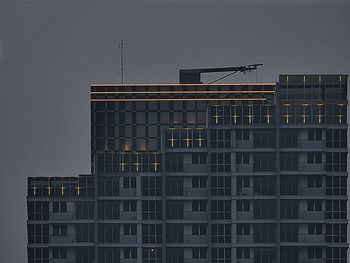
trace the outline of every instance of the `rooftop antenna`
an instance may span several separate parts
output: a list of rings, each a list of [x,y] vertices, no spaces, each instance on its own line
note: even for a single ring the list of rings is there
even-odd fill
[[[120,50],[121,62],[121,83],[124,84],[124,41],[122,38],[119,46]]]

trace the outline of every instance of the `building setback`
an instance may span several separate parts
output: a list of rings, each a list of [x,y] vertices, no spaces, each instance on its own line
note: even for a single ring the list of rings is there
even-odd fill
[[[347,263],[347,75],[280,75],[278,83],[210,84],[91,84],[91,174],[74,177],[29,177],[28,182],[28,263],[207,263]]]

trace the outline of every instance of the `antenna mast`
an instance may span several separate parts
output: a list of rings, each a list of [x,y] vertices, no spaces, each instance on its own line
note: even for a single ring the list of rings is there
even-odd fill
[[[122,38],[121,40],[119,48],[120,46],[121,65],[121,83],[124,84],[124,41]]]

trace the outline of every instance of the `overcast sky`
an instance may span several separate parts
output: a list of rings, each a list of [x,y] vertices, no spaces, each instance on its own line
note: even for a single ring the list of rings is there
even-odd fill
[[[284,1],[255,0],[237,1],[204,0],[188,1],[165,0],[159,1],[55,0],[0,0],[0,78],[1,92],[0,115],[1,126],[0,133],[0,174],[1,178],[0,193],[0,250],[1,262],[26,262],[26,178],[30,176],[73,176],[89,172],[90,148],[89,83],[94,80],[99,83],[120,82],[120,59],[118,45],[121,38],[125,39],[125,78],[127,83],[177,83],[179,68],[228,66],[264,63],[262,81],[276,81],[281,73],[350,73],[350,4],[345,1],[300,0]],[[248,76],[232,78],[227,82],[255,80],[254,73],[250,80]]]

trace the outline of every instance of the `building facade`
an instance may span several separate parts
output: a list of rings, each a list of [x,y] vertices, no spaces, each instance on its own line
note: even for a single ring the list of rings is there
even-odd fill
[[[74,177],[32,177],[28,179],[28,263],[206,263],[347,263],[347,75],[281,75],[278,83],[228,84],[97,84],[91,85],[91,174]]]

